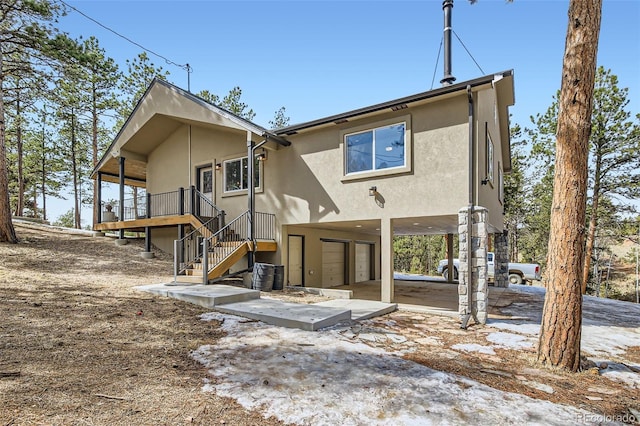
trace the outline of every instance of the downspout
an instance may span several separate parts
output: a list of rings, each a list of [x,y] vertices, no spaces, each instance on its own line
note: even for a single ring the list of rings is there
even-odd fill
[[[249,221],[249,239],[252,245],[252,249],[249,253],[248,262],[248,270],[253,270],[256,249],[255,226],[255,195],[254,172],[255,151],[268,142],[268,135],[263,141],[255,145],[251,138],[247,141],[248,153],[248,170],[247,174],[248,184],[248,199]]]
[[[462,319],[461,328],[466,329],[470,318],[472,314],[473,291],[472,278],[473,280],[472,257],[473,251],[472,246],[473,216],[475,197],[475,155],[474,132],[474,110],[473,97],[470,85],[467,85],[468,106],[469,150],[469,163],[468,167],[469,171],[468,206],[467,230],[467,311]]]

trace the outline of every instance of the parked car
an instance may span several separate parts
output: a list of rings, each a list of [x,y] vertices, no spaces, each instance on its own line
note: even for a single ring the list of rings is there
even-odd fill
[[[533,280],[541,280],[541,270],[539,264],[523,263],[510,263],[508,265],[509,272],[508,279],[511,284],[522,284],[526,282],[527,284],[531,285]],[[488,252],[487,255],[488,277],[490,282],[494,280],[494,252]],[[449,280],[448,262],[446,259],[439,262],[437,270],[445,279]],[[454,259],[454,279],[458,279],[459,259]]]

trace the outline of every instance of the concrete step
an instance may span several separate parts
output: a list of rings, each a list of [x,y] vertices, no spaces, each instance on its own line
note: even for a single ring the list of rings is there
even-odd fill
[[[319,329],[335,325],[341,322],[349,322],[351,318],[351,310],[345,309],[305,304],[291,303],[273,299],[256,299],[249,301],[226,304],[217,306],[215,310],[225,313],[262,321],[268,324],[290,328],[296,328],[309,331],[315,331]]]
[[[185,285],[180,283],[174,285],[170,284],[159,284],[148,286],[136,287],[140,290],[184,301],[208,308],[213,308],[223,304],[251,301],[260,297],[260,292],[255,290],[225,285],[205,285],[201,284],[193,285]]]
[[[354,299],[333,299],[327,301],[315,303],[315,306],[331,307],[343,309],[349,309],[351,312],[351,320],[363,320],[386,314],[397,310],[397,303],[386,303],[377,301]]]

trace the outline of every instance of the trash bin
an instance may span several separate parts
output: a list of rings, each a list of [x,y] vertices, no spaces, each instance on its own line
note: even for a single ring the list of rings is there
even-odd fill
[[[284,265],[274,265],[274,275],[273,290],[283,290],[284,284]]]
[[[270,264],[262,263],[255,263],[253,270],[252,285],[252,289],[257,290],[268,292],[272,290],[274,281],[274,265]]]

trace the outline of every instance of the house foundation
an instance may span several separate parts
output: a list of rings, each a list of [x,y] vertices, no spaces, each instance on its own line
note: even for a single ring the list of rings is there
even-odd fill
[[[459,283],[458,287],[459,301],[459,313],[465,327],[469,317],[473,317],[476,323],[485,324],[487,319],[488,292],[487,277],[487,251],[488,241],[487,222],[488,212],[486,208],[474,206],[472,210],[466,207],[459,210],[458,218],[459,232]]]

